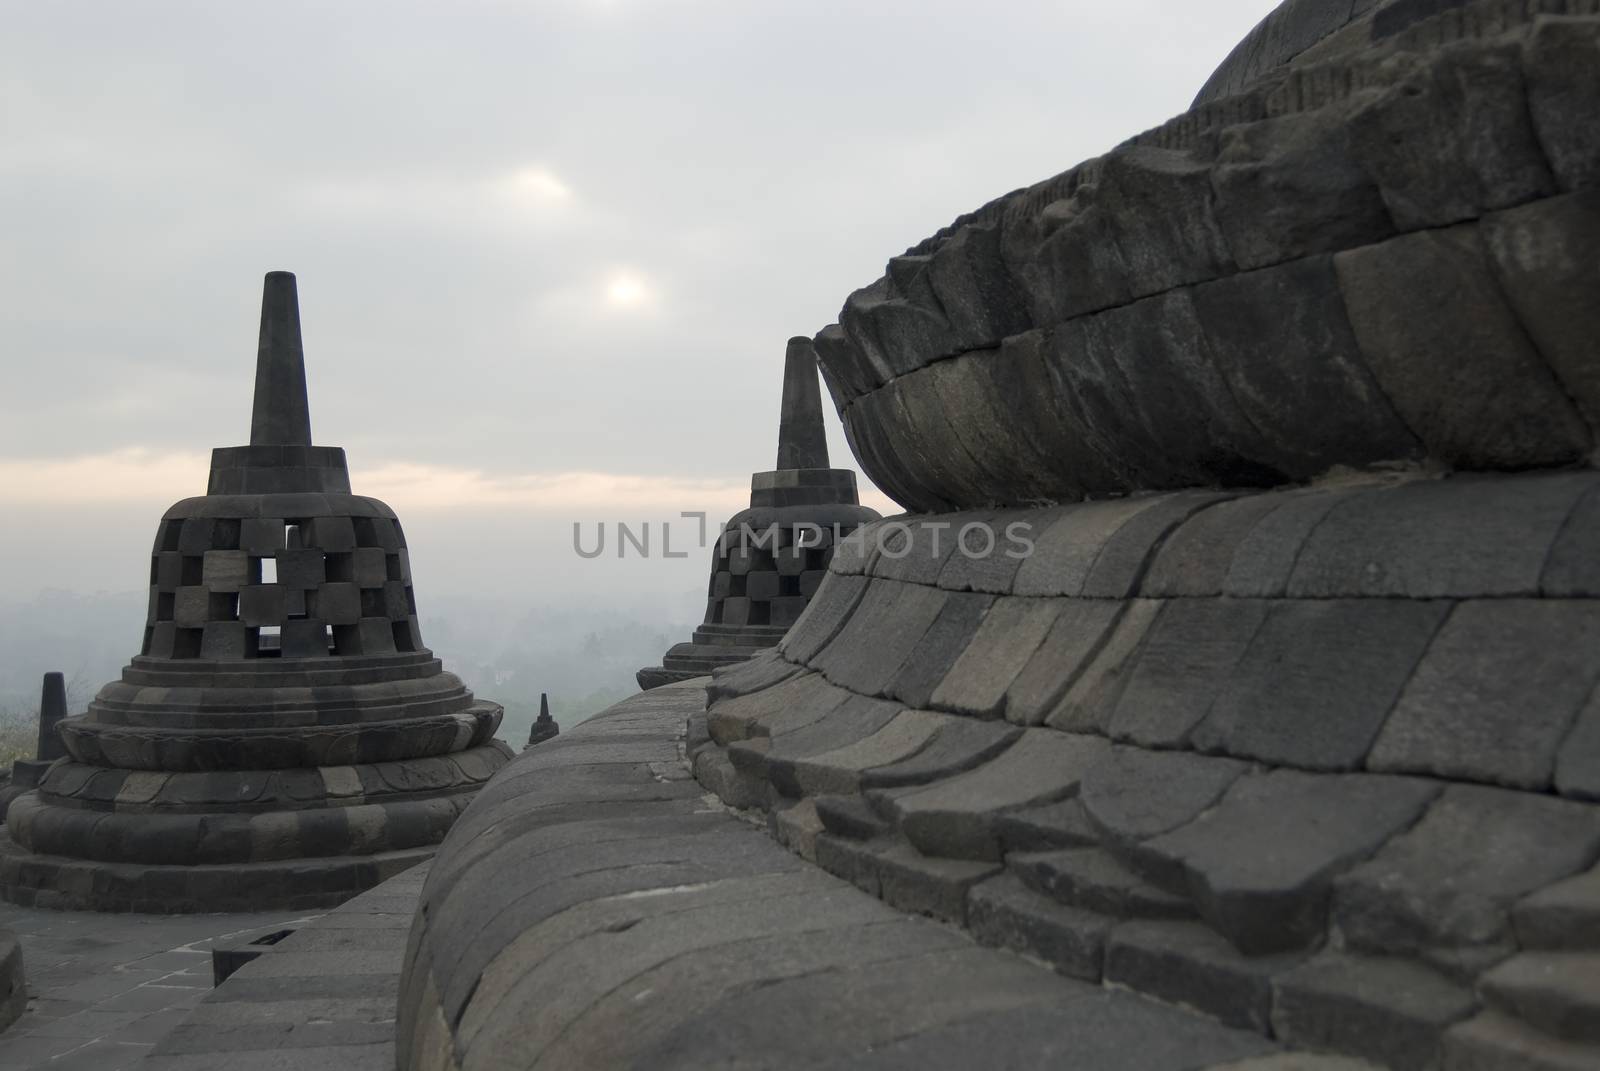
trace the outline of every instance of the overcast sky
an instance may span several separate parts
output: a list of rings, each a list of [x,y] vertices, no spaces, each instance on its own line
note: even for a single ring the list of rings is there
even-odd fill
[[[386,498],[408,524],[421,595],[438,588],[565,601],[586,590],[659,608],[698,598],[706,562],[583,562],[570,552],[572,522],[667,520],[681,507],[726,515],[744,503],[750,471],[772,467],[784,341],[832,322],[847,293],[879,275],[887,258],[995,195],[1053,174],[1183,110],[1211,70],[1272,5],[1270,0],[1071,0],[979,3],[788,0],[466,0],[290,3],[0,0],[0,518],[0,591],[15,599],[47,585],[88,591],[138,589],[159,515],[172,500],[203,492],[208,449],[247,441],[261,274],[277,268],[298,273],[316,441],[347,448],[356,491]],[[833,421],[835,464],[854,464]]]

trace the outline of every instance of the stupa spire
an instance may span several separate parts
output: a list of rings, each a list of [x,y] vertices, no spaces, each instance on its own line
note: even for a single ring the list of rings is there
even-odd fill
[[[828,469],[829,463],[818,378],[816,353],[810,338],[794,337],[787,343],[776,470],[807,469]]]
[[[262,303],[250,442],[252,446],[273,445],[293,445],[308,446],[312,445],[304,358],[295,275],[285,271],[273,271],[265,276]]]

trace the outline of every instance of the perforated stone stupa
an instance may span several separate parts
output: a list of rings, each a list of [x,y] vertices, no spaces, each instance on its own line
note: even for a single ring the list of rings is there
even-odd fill
[[[690,641],[673,646],[664,657],[662,666],[641,669],[636,676],[643,689],[704,675],[717,666],[738,663],[777,643],[804,611],[825,574],[836,543],[880,515],[859,504],[854,471],[829,467],[815,352],[809,338],[791,338],[786,353],[778,454],[775,470],[752,474],[750,507],[728,520],[714,550],[706,616]]]
[[[422,643],[404,532],[393,511],[379,500],[352,495],[343,449],[312,445],[295,277],[278,271],[265,279],[250,445],[214,450],[207,494],[175,504],[160,521],[150,562],[150,600],[140,653],[79,715],[60,722],[66,757],[8,809],[9,841],[0,841],[0,894],[18,904],[159,913],[331,905],[427,857],[475,792],[510,756],[494,736],[503,710],[473,695]]]

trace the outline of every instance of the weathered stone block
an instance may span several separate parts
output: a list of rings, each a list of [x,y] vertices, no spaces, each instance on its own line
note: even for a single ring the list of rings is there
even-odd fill
[[[861,775],[862,788],[888,788],[924,784],[971,769],[992,758],[1011,745],[1021,734],[1019,729],[1000,722],[982,722],[961,716],[937,715],[942,719],[938,731],[930,742],[910,756],[894,763],[864,770]]]
[[[303,591],[314,589],[327,581],[324,556],[320,550],[300,549],[288,549],[276,553],[277,582],[286,589]]]
[[[1003,716],[1006,694],[1060,615],[1060,604],[1051,600],[1000,597],[989,610],[971,641],[930,697],[931,706],[985,718]]]
[[[1600,30],[1592,20],[1540,19],[1526,41],[1522,58],[1527,105],[1537,137],[1561,187],[1569,191],[1600,185],[1600,151],[1593,136],[1592,121],[1595,101],[1600,98]]]
[[[1100,840],[1099,834],[1088,818],[1080,801],[1075,798],[1057,802],[1028,807],[1000,815],[994,820],[1003,853],[1046,851],[1067,848],[1097,846]]]
[[[1291,575],[1307,539],[1330,511],[1351,495],[1363,493],[1359,488],[1283,490],[1271,493],[1278,506],[1261,518],[1255,526],[1241,538],[1224,583],[1224,594],[1236,597],[1278,597],[1285,594]]]
[[[239,592],[239,619],[247,626],[255,627],[280,625],[285,619],[283,586],[276,584],[245,585]]]
[[[330,625],[355,625],[361,617],[360,590],[354,583],[324,583],[309,596],[308,612]]]
[[[876,732],[846,746],[794,762],[794,779],[804,794],[852,794],[859,790],[863,771],[899,762],[923,750],[950,718],[931,711],[900,711]]]
[[[1600,866],[1576,876],[1549,886],[1519,901],[1511,910],[1518,945],[1525,949],[1555,949],[1600,951]]]
[[[1132,670],[1138,665],[1143,644],[1153,624],[1166,605],[1164,601],[1137,599],[1126,602],[1111,632],[1089,664],[1081,669],[1078,676],[1046,718],[1046,723],[1054,728],[1072,732],[1105,732]]]
[[[1002,874],[973,886],[968,895],[967,923],[971,933],[981,944],[1007,948],[1051,964],[1061,974],[1097,983],[1101,980],[1102,951],[1106,937],[1111,931],[1115,921],[1100,914],[1059,905],[1029,890],[1013,875]]]
[[[1540,358],[1501,293],[1476,226],[1416,233],[1335,256],[1341,290],[1366,364],[1406,425],[1437,460],[1460,469],[1519,469],[1572,463],[1592,450],[1592,436],[1548,366]]]
[[[1600,331],[1600,312],[1592,298],[1600,287],[1600,267],[1591,251],[1600,246],[1600,192],[1587,192],[1545,200],[1484,218],[1482,230],[1508,304],[1591,428],[1600,428],[1600,363],[1594,360],[1591,341]]]
[[[1360,768],[1402,691],[1452,606],[1445,601],[1355,599],[1351,600],[1284,600],[1275,605],[1190,739],[1194,747],[1304,769],[1351,770]]]
[[[1593,1045],[1600,1044],[1600,953],[1524,953],[1508,959],[1483,976],[1479,985],[1488,1005],[1520,1019],[1549,1036],[1572,1042]]]
[[[1351,158],[1346,142],[1343,109],[1321,109],[1224,128],[1212,177],[1217,195],[1217,216],[1235,260],[1244,271],[1382,240],[1395,230],[1375,181]]]
[[[1600,807],[1536,795],[1469,785],[1448,787],[1415,828],[1394,839],[1369,860],[1339,877],[1334,884],[1332,917],[1351,946],[1387,954],[1422,954],[1444,969],[1469,976],[1515,950],[1509,911],[1519,898],[1575,874],[1600,855]]]
[[[1000,812],[1071,795],[1086,770],[1103,758],[1109,746],[1101,739],[1037,729],[1025,731],[1020,739],[1000,755],[976,769],[893,799],[890,806],[903,832],[915,847],[927,854],[970,859],[998,859],[999,847],[992,820]]]
[[[1353,494],[1329,512],[1304,545],[1287,589],[1291,597],[1330,598],[1373,596],[1417,599],[1539,595],[1547,557],[1574,505],[1600,481],[1594,473],[1561,473],[1502,476],[1455,476],[1442,480],[1422,480]]]
[[[200,586],[185,586],[178,589],[175,595],[174,606],[174,621],[180,628],[199,628],[209,621],[210,593],[207,588]]]
[[[1120,918],[1192,918],[1195,910],[1186,897],[1163,891],[1126,868],[1103,849],[1090,847],[1038,852],[1011,852],[1006,858],[1007,868],[1030,887],[1062,904]]]
[[[1007,690],[1004,705],[1006,718],[1019,725],[1034,726],[1041,724],[1082,671],[1122,612],[1122,605],[1114,600],[1071,599],[1058,602],[1056,620]]]
[[[1139,870],[1142,842],[1188,823],[1213,804],[1249,768],[1242,762],[1175,751],[1153,751],[1140,748],[1114,747],[1103,761],[1087,773],[1080,785],[1079,802],[1087,819],[1112,852]],[[1169,880],[1168,888],[1178,884]]]
[[[330,654],[330,643],[327,623],[318,618],[288,620],[282,627],[281,638],[282,656],[286,658],[325,657]]]
[[[205,624],[201,641],[200,658],[213,660],[241,660],[248,657],[246,626],[239,621],[210,621]]]
[[[1592,655],[1600,644],[1600,604],[1592,600],[1478,600],[1460,604],[1444,624],[1395,707],[1373,749],[1369,764],[1372,769],[1426,773],[1533,789],[1548,788],[1553,778],[1558,749],[1600,680],[1600,664]]]
[[[1224,688],[1267,615],[1269,603],[1261,600],[1203,599],[1178,599],[1170,600],[1148,631],[1106,728],[1114,739],[1133,741],[1145,746],[1175,747],[1184,745],[1194,727],[1205,717],[1218,693]]]
[[[1371,95],[1350,113],[1347,123],[1350,153],[1359,166],[1375,179],[1391,216],[1402,231],[1444,226],[1554,193],[1555,183],[1533,130],[1525,100],[1519,48],[1517,44],[1431,51],[1424,55],[1397,55],[1385,65],[1393,83]]]
[[[1105,952],[1105,981],[1167,1002],[1195,1008],[1230,1026],[1271,1033],[1272,978],[1301,963],[1304,958],[1294,954],[1258,957],[1242,957],[1228,942],[1202,924],[1181,921],[1139,920],[1122,923],[1108,935]]]
[[[940,589],[876,579],[838,635],[811,660],[811,665],[825,674],[830,681],[864,695],[881,695],[906,663],[914,647],[943,610],[947,597]]]
[[[1354,774],[1326,775],[1282,770],[1239,778],[1216,805],[1189,824],[1145,842],[1144,849],[1160,862],[1158,873],[1181,866],[1203,918],[1247,955],[1303,948],[1323,937],[1330,889],[1334,876],[1367,856],[1416,819],[1439,790],[1438,785],[1415,779]]]
[[[940,613],[912,650],[899,673],[885,687],[885,694],[915,708],[924,708],[930,704],[933,694],[971,643],[995,600],[995,596],[973,593],[948,593]]]
[[[237,592],[250,581],[250,570],[249,557],[245,552],[237,550],[214,550],[205,552],[203,560],[202,583],[211,592]]]
[[[1032,553],[1019,569],[1012,590],[1017,596],[1072,596],[1080,594],[1091,569],[1109,538],[1136,515],[1160,501],[1155,495],[1098,502],[1082,503],[1062,508],[1033,539],[1035,545]]]
[[[1494,1012],[1484,1012],[1447,1030],[1444,1034],[1441,1049],[1442,1066],[1449,1071],[1589,1071],[1596,1066],[1596,1047],[1573,1044],[1548,1037],[1515,1020]]]
[[[1435,1066],[1440,1033],[1477,1009],[1472,993],[1422,966],[1404,961],[1328,956],[1311,961],[1273,979],[1275,999],[1272,1018],[1276,1036],[1293,1045],[1341,1052],[1369,1059],[1398,1071],[1420,1071]]]
[[[1423,446],[1401,420],[1367,367],[1349,322],[1332,256],[1319,256],[1234,276],[1194,288],[1193,301],[1213,359],[1246,417],[1264,440],[1262,452],[1250,458],[1295,480],[1315,479],[1337,464],[1361,467],[1420,458]],[[1215,507],[1184,526],[1188,529],[1208,519]],[[1207,577],[1220,591],[1220,578]],[[1162,593],[1146,584],[1145,594]]]

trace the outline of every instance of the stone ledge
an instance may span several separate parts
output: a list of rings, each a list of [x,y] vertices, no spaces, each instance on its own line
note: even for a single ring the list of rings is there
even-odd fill
[[[297,1071],[391,1071],[394,1067],[393,1019],[406,934],[430,864],[422,863],[344,903],[277,944],[269,946],[209,994],[179,1026],[165,1036],[139,1067],[147,1071]]]
[[[404,1070],[530,1066],[782,1067],[879,1059],[933,1066],[971,1066],[973,1061],[1039,1067],[1071,1052],[1101,1071],[1159,1071],[1241,1064],[1274,1052],[1273,1043],[1184,1010],[1055,975],[1007,952],[977,947],[959,930],[900,912],[795,857],[767,835],[701,795],[699,787],[655,763],[603,758],[623,741],[683,742],[683,725],[704,706],[704,681],[657,688],[623,703],[515,761],[491,783],[444,842],[423,893],[403,971],[397,1030],[397,1065]],[[960,874],[923,870],[909,847],[869,853],[875,883],[887,879],[925,911],[949,903],[938,890],[961,888],[994,868],[972,863]],[[790,835],[819,853],[838,838],[820,831],[814,815],[786,819]]]

